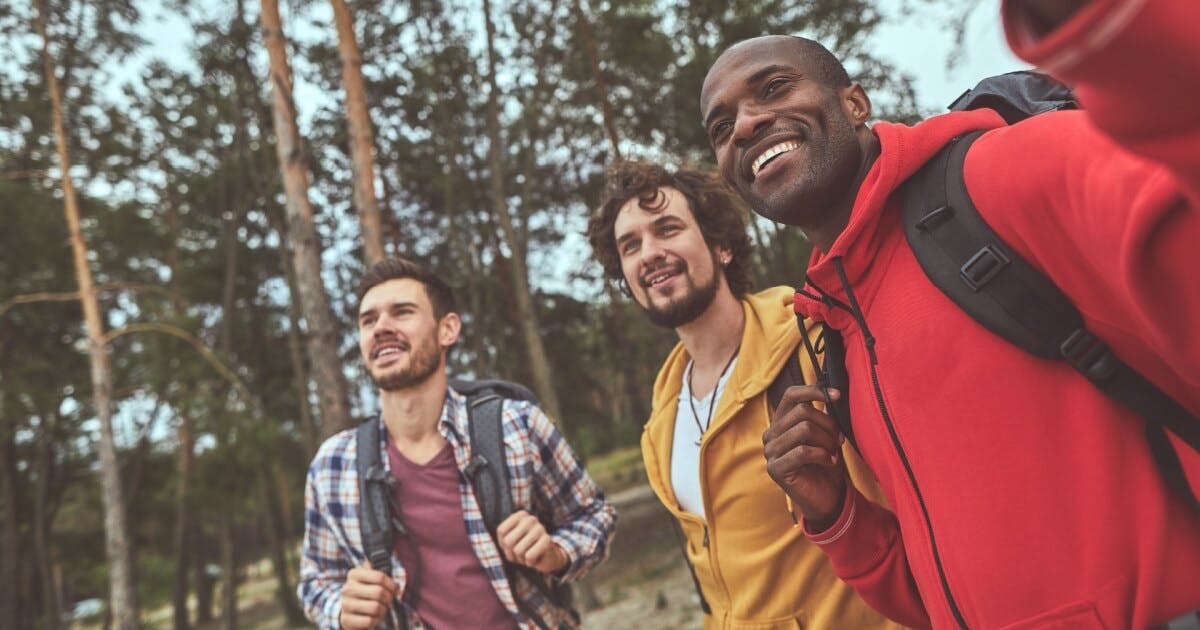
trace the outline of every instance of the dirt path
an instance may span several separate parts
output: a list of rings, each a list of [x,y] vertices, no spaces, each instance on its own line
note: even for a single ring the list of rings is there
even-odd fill
[[[587,629],[628,628],[698,629],[702,627],[702,615],[692,579],[684,564],[673,528],[673,519],[646,485],[639,485],[613,495],[610,500],[618,510],[618,527],[609,559],[584,580],[601,602],[601,607],[590,609],[583,608],[583,627]]]

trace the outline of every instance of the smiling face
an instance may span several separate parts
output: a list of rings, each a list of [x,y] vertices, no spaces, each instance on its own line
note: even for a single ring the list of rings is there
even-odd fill
[[[719,291],[729,291],[720,267],[722,259],[728,260],[729,252],[709,248],[684,195],[674,188],[664,187],[657,189],[648,203],[644,198],[635,197],[626,202],[617,213],[613,231],[624,277],[636,302],[645,310],[651,321],[660,326],[675,328],[691,322],[705,312]]]
[[[440,369],[444,368],[446,351],[457,339],[459,328],[458,315],[449,312],[439,320],[423,284],[416,279],[402,278],[386,281],[374,286],[363,295],[359,309],[358,323],[360,352],[371,378],[381,390],[390,391],[408,388],[423,382]]]
[[[757,213],[769,219],[809,230],[839,218],[830,216],[843,211],[847,218],[856,180],[864,160],[864,135],[869,136],[865,123],[870,113],[870,102],[859,85],[838,86],[836,58],[818,58],[806,41],[786,36],[770,36],[741,42],[723,53],[707,74],[701,94],[701,114],[722,175]]]

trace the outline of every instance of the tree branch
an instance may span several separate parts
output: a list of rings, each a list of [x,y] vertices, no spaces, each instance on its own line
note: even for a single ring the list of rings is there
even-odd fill
[[[194,348],[204,359],[210,363],[217,372],[232,384],[248,405],[254,408],[254,401],[242,380],[228,367],[223,363],[209,347],[189,332],[179,327],[167,324],[152,322],[145,323],[134,323],[108,331],[102,340],[105,345],[109,344],[118,337],[139,332],[157,332],[173,336],[186,342]]]
[[[79,291],[72,292],[41,292],[16,296],[0,303],[0,318],[4,317],[10,309],[21,304],[80,300]],[[96,285],[97,292],[103,292],[125,290],[158,293],[174,300],[180,298],[179,294],[173,290],[162,286],[138,283],[119,282]]]

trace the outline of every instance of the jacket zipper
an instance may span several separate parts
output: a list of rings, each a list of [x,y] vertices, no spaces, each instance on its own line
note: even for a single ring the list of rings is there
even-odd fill
[[[874,348],[875,341],[866,324],[865,317],[853,292],[840,258],[834,258],[832,262],[850,303],[848,310],[854,318],[862,333],[869,360],[869,368],[876,401],[894,447],[901,460],[912,488],[917,497],[929,538],[933,558],[946,601],[959,627],[964,630],[968,627],[950,589],[927,508],[910,463],[902,447],[884,399],[876,370],[878,360]],[[814,285],[817,290],[828,297],[824,292]]]
[[[884,400],[875,368],[875,359],[873,349],[869,349],[871,356],[870,372],[877,402],[892,441],[893,445],[903,464],[909,480],[918,500],[930,540],[930,546],[940,582],[947,602],[960,628],[966,629],[967,625],[963,616],[956,603],[949,586],[941,560],[932,525],[924,500],[907,457],[900,443]]]

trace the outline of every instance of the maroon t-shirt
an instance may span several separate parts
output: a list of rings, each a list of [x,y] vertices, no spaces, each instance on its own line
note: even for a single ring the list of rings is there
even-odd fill
[[[436,456],[423,466],[406,459],[388,439],[388,454],[392,475],[400,482],[395,485],[403,520],[410,537],[396,536],[396,551],[411,580],[419,567],[417,612],[424,623],[433,629],[486,628],[518,628],[515,620],[503,606],[468,539],[460,496],[458,471],[451,446],[447,444]]]

